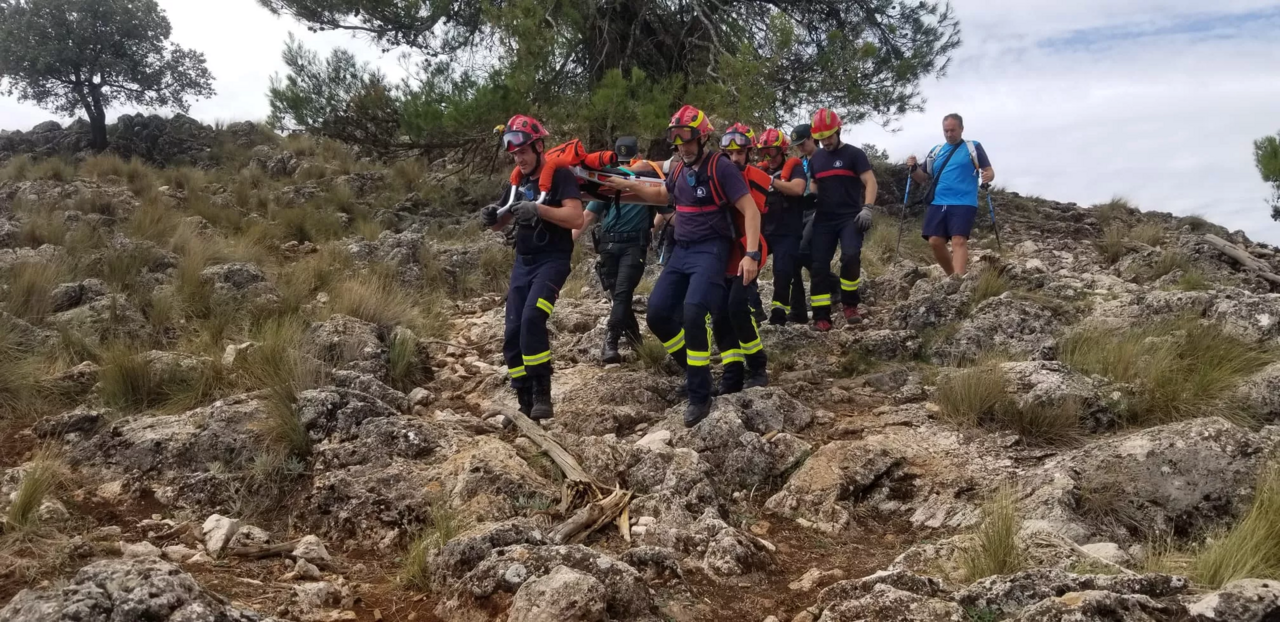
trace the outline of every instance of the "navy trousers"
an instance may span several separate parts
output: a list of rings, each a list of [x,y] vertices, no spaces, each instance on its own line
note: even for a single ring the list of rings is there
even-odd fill
[[[650,329],[662,342],[667,352],[685,369],[690,404],[707,404],[711,399],[712,379],[710,368],[713,318],[723,305],[726,291],[725,268],[729,255],[729,239],[711,239],[692,243],[677,242],[650,296],[646,320]]]
[[[551,376],[551,355],[547,323],[562,288],[571,271],[571,253],[543,253],[534,255],[517,255],[512,269],[507,297],[503,351],[513,387],[531,386],[531,376]]]

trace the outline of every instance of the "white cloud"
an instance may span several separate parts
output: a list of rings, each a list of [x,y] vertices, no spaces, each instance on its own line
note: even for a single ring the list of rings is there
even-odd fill
[[[869,125],[851,130],[851,140],[879,144],[897,158],[922,152],[941,139],[940,120],[948,111],[964,114],[969,137],[985,142],[1002,185],[1018,191],[1087,204],[1122,194],[1146,209],[1201,214],[1230,228],[1240,228],[1256,239],[1280,244],[1280,223],[1272,222],[1264,202],[1269,193],[1252,165],[1251,140],[1279,130],[1280,48],[1273,39],[1280,8],[1273,0],[1219,0],[1208,7],[1198,0],[1082,0],[1071,3],[1047,0],[954,0],[965,41],[946,78],[921,85],[929,101],[926,111],[901,120],[894,135]],[[290,31],[321,52],[343,45],[394,76],[403,75],[396,58],[344,33],[312,33],[287,18],[274,18],[253,0],[159,0],[174,26],[174,40],[206,53],[219,95],[194,105],[191,114],[206,121],[266,118],[268,107],[265,95],[270,76],[283,70],[280,54]],[[0,99],[0,117],[5,128],[27,128],[54,115],[10,99]]]
[[[1064,3],[961,0],[956,6],[966,40],[946,78],[922,86],[929,101],[925,112],[904,118],[891,135],[870,124],[854,130],[853,142],[871,142],[887,149],[895,159],[922,153],[941,140],[941,117],[950,111],[965,115],[967,137],[984,142],[1003,187],[1058,200],[1090,204],[1121,194],[1146,209],[1184,214],[1199,213],[1231,229],[1244,229],[1252,238],[1280,244],[1280,224],[1271,220],[1264,200],[1269,194],[1252,163],[1252,140],[1280,129],[1276,103],[1280,98],[1280,48],[1272,38],[1280,10],[1274,3],[1219,1],[1213,14],[1203,13],[1202,4],[1158,2],[1100,2]]]

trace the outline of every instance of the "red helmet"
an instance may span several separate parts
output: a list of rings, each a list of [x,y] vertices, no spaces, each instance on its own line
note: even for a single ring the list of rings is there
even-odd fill
[[[813,115],[811,129],[812,138],[819,140],[826,138],[838,132],[841,127],[841,120],[835,112],[826,108],[821,108]]]
[[[704,113],[700,110],[690,105],[685,105],[675,113],[671,119],[668,130],[668,142],[677,145],[693,140],[695,136],[702,137],[709,135],[714,129]]]
[[[549,135],[544,126],[534,118],[524,115],[516,115],[511,118],[503,129],[502,143],[507,152],[511,152],[544,138]]]
[[[736,123],[727,129],[720,142],[720,148],[727,150],[740,150],[749,149],[753,146],[755,137],[752,129],[748,126],[742,123]]]
[[[762,149],[769,148],[779,148],[784,151],[790,146],[790,142],[785,134],[779,130],[774,128],[768,128],[761,135],[757,143],[757,147]]]

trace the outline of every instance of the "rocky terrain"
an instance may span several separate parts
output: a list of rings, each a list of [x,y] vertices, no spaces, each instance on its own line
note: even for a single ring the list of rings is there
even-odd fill
[[[501,359],[502,299],[511,256],[502,234],[481,232],[472,215],[499,187],[487,178],[447,177],[414,162],[375,164],[334,143],[277,137],[248,123],[215,130],[183,119],[116,154],[42,157],[78,151],[74,130],[48,127],[0,137],[0,451],[0,621],[501,620],[1047,621],[1275,620],[1280,608],[1280,527],[1264,528],[1280,490],[1271,460],[1280,438],[1280,300],[1276,249],[1196,218],[1140,211],[1120,200],[1089,208],[997,191],[1001,251],[987,225],[978,234],[971,276],[945,279],[910,228],[894,260],[902,170],[881,164],[884,215],[866,243],[866,323],[820,335],[803,326],[763,327],[772,385],[716,399],[711,417],[692,430],[682,427],[676,370],[650,341],[607,369],[596,360],[608,310],[584,247],[552,321],[557,416],[541,428],[596,484],[629,493],[625,514],[572,537],[561,537],[584,492],[549,447],[505,422],[501,410],[515,407]]]

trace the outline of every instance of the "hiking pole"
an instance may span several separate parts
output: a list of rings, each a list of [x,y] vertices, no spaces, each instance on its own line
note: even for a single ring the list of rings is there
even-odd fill
[[[996,219],[993,205],[991,197],[990,183],[984,183],[980,186],[987,191],[987,200],[989,208],[989,213],[995,235],[997,242],[998,252],[1002,252],[1002,246],[1000,241],[998,225]]]
[[[902,206],[900,214],[900,224],[897,239],[897,243],[895,248],[894,261],[898,260],[905,221],[905,211],[909,203],[909,199],[912,180],[911,173],[909,172]]]

